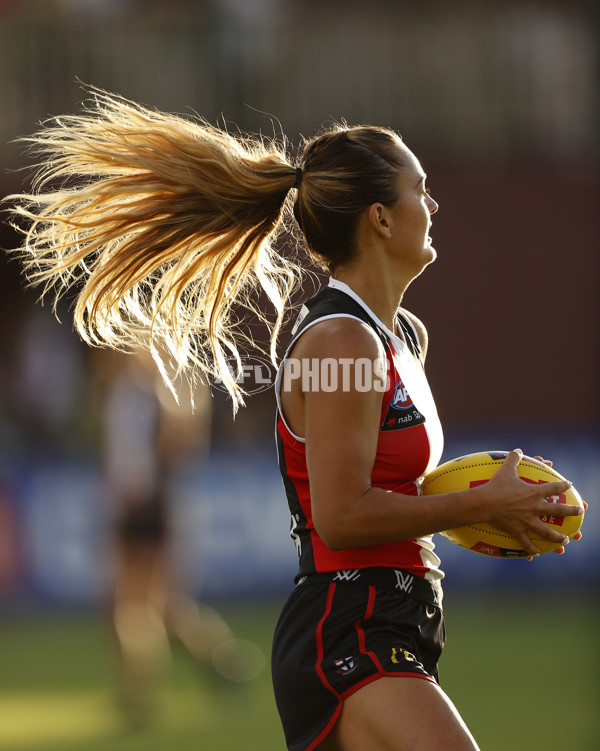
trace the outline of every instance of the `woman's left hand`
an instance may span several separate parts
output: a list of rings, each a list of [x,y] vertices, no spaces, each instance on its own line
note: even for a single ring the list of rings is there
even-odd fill
[[[554,466],[552,460],[546,460],[540,456],[534,456],[535,459],[550,467]],[[553,551],[553,552],[560,555],[564,554],[566,546],[562,545]],[[583,537],[581,531],[577,531],[570,540],[579,540]],[[588,504],[583,500],[584,509],[588,509]],[[527,560],[531,561],[533,558],[528,556]]]

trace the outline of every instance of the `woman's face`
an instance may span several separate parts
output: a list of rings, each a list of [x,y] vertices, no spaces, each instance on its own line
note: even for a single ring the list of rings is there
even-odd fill
[[[432,222],[432,216],[438,209],[438,204],[434,201],[426,187],[426,176],[418,160],[407,148],[403,147],[403,159],[405,166],[398,178],[399,196],[397,202],[390,208],[391,224],[391,238],[393,242],[393,252],[400,261],[418,269],[418,273],[436,258],[436,252],[432,245],[430,230]]]

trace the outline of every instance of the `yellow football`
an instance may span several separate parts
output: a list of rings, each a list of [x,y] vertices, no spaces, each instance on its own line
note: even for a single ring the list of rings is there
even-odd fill
[[[489,451],[470,454],[445,462],[424,477],[421,486],[421,495],[433,495],[465,490],[488,482],[506,459],[508,451]],[[484,555],[505,558],[523,558],[529,555],[515,538],[485,523],[478,523],[442,532],[443,536],[455,544]],[[565,479],[557,471],[533,458],[523,456],[517,468],[517,474],[524,481],[536,484],[544,483]],[[554,529],[571,538],[580,530],[584,515],[578,516],[542,516],[542,520]],[[546,498],[553,503],[564,503],[583,507],[583,502],[576,488],[572,487],[564,493]],[[528,532],[532,540],[542,553],[548,553],[560,547],[561,543],[551,542],[535,534]]]

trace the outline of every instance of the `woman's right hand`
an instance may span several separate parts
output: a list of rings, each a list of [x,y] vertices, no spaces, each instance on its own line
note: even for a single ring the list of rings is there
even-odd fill
[[[561,516],[580,515],[583,511],[579,506],[551,503],[545,499],[566,492],[571,486],[570,481],[564,480],[535,484],[527,482],[519,478],[517,468],[523,454],[519,448],[508,453],[506,460],[489,482],[481,486],[481,490],[485,491],[486,521],[494,527],[514,537],[525,551],[532,556],[540,555],[540,551],[528,535],[528,531],[552,542],[566,544],[570,539],[541,520],[542,516]]]

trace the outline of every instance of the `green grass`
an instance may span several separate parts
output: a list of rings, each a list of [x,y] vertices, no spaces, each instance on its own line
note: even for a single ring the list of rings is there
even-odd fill
[[[225,682],[199,667],[175,645],[170,665],[164,671],[157,698],[158,710],[148,728],[133,730],[128,728],[119,710],[116,698],[115,664],[106,622],[100,617],[87,616],[67,617],[41,616],[30,620],[5,620],[0,626],[0,750],[6,751],[189,751],[203,749],[218,751],[284,749],[283,736],[275,709],[268,667],[252,682],[238,685]],[[251,640],[268,655],[278,607],[273,604],[224,610],[224,614],[239,638]]]
[[[532,592],[527,595],[477,599],[447,598],[446,614],[448,633],[447,646],[441,662],[441,680],[444,688],[454,701],[484,751],[559,750],[596,751],[600,750],[600,684],[598,638],[600,619],[597,593],[591,590],[570,593],[560,592],[553,598]]]
[[[196,666],[174,647],[170,665],[165,670],[158,694],[158,710],[149,728],[133,731],[126,728],[116,705],[114,663],[107,627],[100,616],[43,616],[27,619],[5,618],[0,623],[0,750],[5,751],[160,751],[276,751],[284,749],[283,737],[273,700],[268,667],[251,683],[235,687],[220,683]],[[470,726],[483,751],[577,749],[581,751],[596,751],[600,748],[597,651],[598,613],[583,594],[574,593],[554,601],[545,596],[487,598],[447,597],[448,645],[441,664],[441,681]],[[224,608],[224,614],[239,637],[256,642],[267,655],[279,605],[257,604]]]

